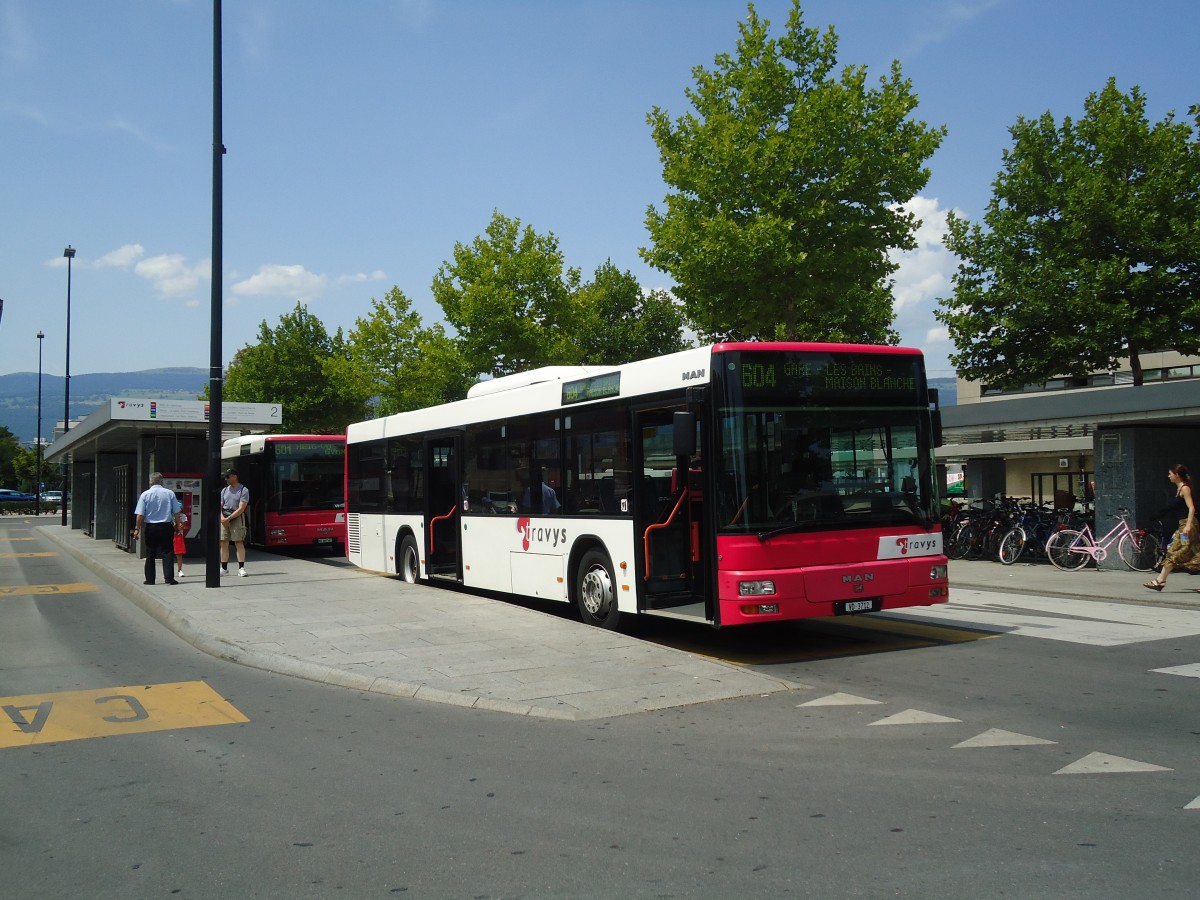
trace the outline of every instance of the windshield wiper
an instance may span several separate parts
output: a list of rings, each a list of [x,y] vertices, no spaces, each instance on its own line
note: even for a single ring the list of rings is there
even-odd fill
[[[776,536],[800,530],[805,530],[811,528],[812,523],[794,523],[768,531],[760,532],[756,535],[759,542],[765,542]]]

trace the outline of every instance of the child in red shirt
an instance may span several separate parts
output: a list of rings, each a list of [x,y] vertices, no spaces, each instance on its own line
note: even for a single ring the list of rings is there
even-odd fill
[[[188,520],[186,514],[180,514],[176,527],[173,542],[173,546],[177,568],[176,578],[181,578],[184,576],[183,561],[186,554],[186,545],[185,536],[188,529]]]

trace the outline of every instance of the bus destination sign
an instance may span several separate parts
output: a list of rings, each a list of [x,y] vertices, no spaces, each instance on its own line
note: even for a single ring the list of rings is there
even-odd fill
[[[830,402],[845,403],[853,397],[864,403],[887,402],[908,405],[922,405],[920,356],[897,354],[878,355],[784,351],[748,352],[728,353],[724,367],[727,387],[732,392],[741,394],[744,402],[769,402],[775,400],[787,400],[814,403]]]
[[[562,389],[562,405],[566,405],[611,397],[620,396],[620,372],[612,372],[564,383]]]
[[[273,445],[276,460],[286,460],[323,458],[340,459],[344,452],[344,446],[342,441],[330,440],[332,441],[297,441],[293,442],[277,441]]]

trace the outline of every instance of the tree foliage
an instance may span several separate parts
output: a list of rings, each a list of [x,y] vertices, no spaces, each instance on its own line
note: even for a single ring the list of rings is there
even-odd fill
[[[343,359],[334,359],[334,365],[344,371],[342,383],[354,385],[354,393],[368,400],[371,415],[380,416],[416,409],[463,398],[475,378],[456,344],[439,323],[426,328],[410,300],[398,287],[393,287],[382,300],[372,300],[370,315],[357,320],[347,339],[349,354]]]
[[[578,289],[572,297],[573,314],[563,326],[571,336],[570,346],[575,349],[575,356],[571,361],[580,364],[615,365],[685,349],[686,344],[682,337],[684,318],[682,309],[669,294],[660,290],[646,294],[630,271],[621,272],[609,259],[597,269],[592,280]]]
[[[16,437],[7,426],[0,426],[0,487],[18,489],[18,470],[16,464],[22,454],[22,448]]]
[[[598,268],[592,280],[582,285],[579,269],[567,268],[554,234],[541,235],[496,211],[486,231],[469,245],[456,244],[453,261],[444,262],[431,288],[449,324],[454,327],[462,372],[504,375],[549,365],[619,364],[683,348],[683,313],[673,298],[662,291],[645,295],[632,272],[622,272],[609,260]],[[445,335],[429,334],[429,345],[436,346]]]
[[[348,351],[340,328],[331,338],[322,323],[298,302],[293,312],[281,316],[277,328],[271,329],[265,320],[260,325],[258,344],[245,346],[236,353],[225,374],[223,399],[233,402],[282,403],[284,416],[283,430],[296,433],[336,434],[344,432],[348,423],[365,418],[366,403],[356,383],[349,381],[344,363]]]
[[[1036,119],[1018,118],[983,220],[986,228],[951,213],[945,245],[960,257],[952,298],[939,299],[938,319],[946,324],[958,352],[950,357],[960,373],[974,380],[1006,388],[1114,368],[1128,356],[1136,384],[1142,381],[1141,353],[1166,349],[1189,353],[1200,352],[1200,145],[1197,141],[1200,108],[1191,107],[1192,123],[1175,122],[1173,112],[1152,126],[1146,117],[1146,98],[1136,86],[1125,95],[1111,78],[1102,91],[1088,95],[1082,119],[1056,122],[1049,112]]]
[[[673,121],[657,106],[647,117],[660,152],[665,180],[671,189],[662,212],[650,206],[646,220],[654,246],[642,250],[642,258],[676,278],[678,294],[700,334],[710,338],[763,338],[895,341],[890,277],[898,266],[887,257],[890,248],[913,249],[918,221],[901,207],[928,183],[927,162],[946,132],[910,118],[918,102],[897,61],[876,88],[867,88],[866,67],[848,66],[835,76],[837,38],[831,26],[824,34],[804,26],[799,0],[793,0],[785,35],[775,40],[751,4],[734,55],[718,54],[713,70],[697,66],[687,95],[695,111]]]
[[[505,375],[559,362],[570,353],[567,336],[557,327],[569,319],[571,294],[579,284],[579,270],[564,268],[563,257],[554,234],[541,235],[496,211],[484,234],[468,245],[456,243],[452,261],[444,262],[433,280],[432,292],[448,323],[456,329],[458,342],[469,365],[478,373]]]

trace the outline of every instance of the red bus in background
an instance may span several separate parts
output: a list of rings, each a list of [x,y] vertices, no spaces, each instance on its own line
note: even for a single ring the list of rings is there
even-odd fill
[[[341,435],[249,435],[227,440],[222,446],[222,469],[235,468],[250,494],[249,544],[266,549],[323,546],[343,553],[346,545],[346,523],[344,497],[345,438]]]
[[[940,442],[940,417],[919,350],[898,347],[810,343],[726,343],[618,366],[546,368],[475,384],[465,400],[351,425],[347,428],[347,555],[352,564],[404,578],[573,603],[587,623],[613,628],[620,614],[656,615],[722,626],[879,611],[948,601],[947,559],[943,551],[934,447]]]

